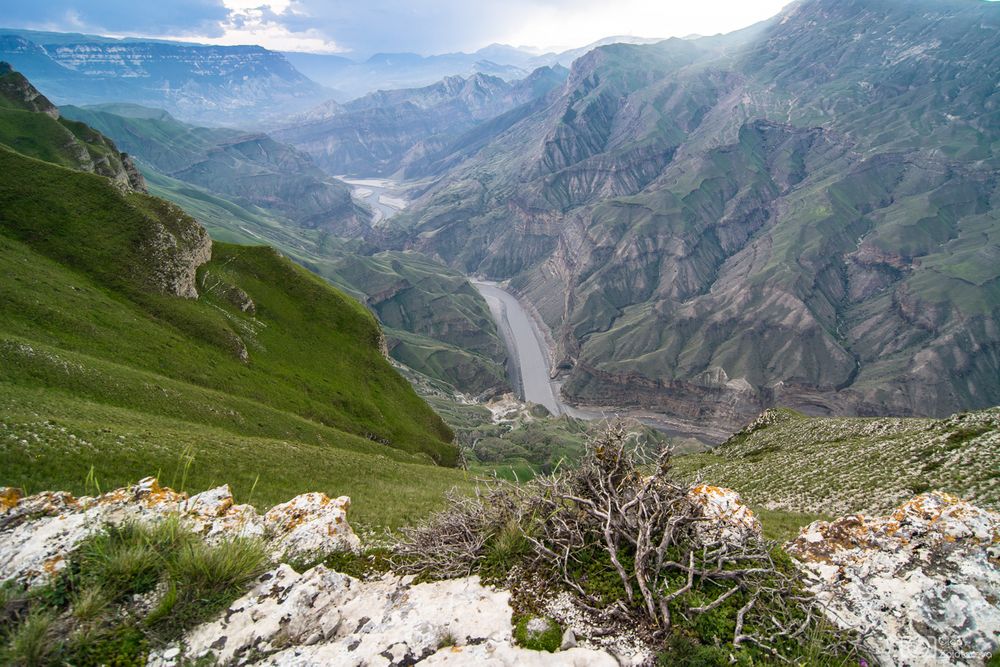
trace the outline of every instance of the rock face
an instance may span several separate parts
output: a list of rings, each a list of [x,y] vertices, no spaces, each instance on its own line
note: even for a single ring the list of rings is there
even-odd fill
[[[379,666],[420,664],[503,665],[586,665],[614,667],[617,663],[608,653],[578,648],[550,655],[513,646],[509,593],[482,587],[477,576],[415,585],[410,577],[387,575],[375,581],[361,581],[319,565],[300,575],[285,564],[262,576],[253,590],[236,602],[217,620],[194,629],[185,639],[185,659],[211,655],[222,664],[259,664],[288,666],[323,665]],[[150,665],[175,665],[179,653],[169,648],[151,657]]]
[[[183,117],[233,125],[306,109],[322,101],[328,92],[293,68],[281,54],[256,46],[207,46],[134,40],[123,42],[79,36],[75,43],[50,34],[23,31],[0,36],[0,58],[7,60],[31,78],[59,104],[88,104],[105,102],[111,99],[165,108]]]
[[[187,298],[197,298],[197,269],[212,258],[212,242],[207,230],[176,206],[163,201],[158,201],[152,204],[160,209],[160,216],[150,217],[141,248],[148,259],[147,269],[150,286],[164,293]]]
[[[828,617],[838,625],[867,633],[866,644],[882,664],[921,666],[944,665],[983,665],[989,653],[997,653],[1000,641],[1000,514],[984,510],[946,494],[935,492],[915,497],[887,517],[872,518],[861,515],[844,517],[833,522],[814,522],[786,547],[800,563],[812,581],[810,588],[828,605]]]
[[[261,517],[251,505],[236,505],[227,484],[191,497],[160,486],[155,478],[145,478],[132,487],[122,488],[94,497],[75,498],[66,492],[45,492],[25,497],[16,489],[0,486],[0,581],[12,580],[29,585],[42,583],[65,567],[67,555],[89,535],[108,524],[116,525],[129,521],[157,521],[175,513],[190,528],[210,541],[241,536],[267,538],[269,550],[277,557],[319,557],[333,551],[357,550],[360,542],[345,518],[351,500],[346,497],[331,499],[320,493],[305,494],[274,508]]]

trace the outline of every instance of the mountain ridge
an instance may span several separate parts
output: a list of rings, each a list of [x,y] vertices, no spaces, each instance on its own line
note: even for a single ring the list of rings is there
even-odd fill
[[[780,17],[736,36],[597,48],[575,62],[563,90],[454,158],[438,159],[443,168],[384,236],[384,243],[422,250],[468,273],[504,280],[539,311],[557,342],[555,362],[568,374],[562,391],[576,401],[650,407],[697,420],[719,420],[734,427],[768,405],[783,404],[822,414],[943,414],[998,402],[994,379],[1000,371],[997,284],[990,253],[996,253],[996,156],[990,147],[996,128],[997,7],[970,3],[925,4],[926,13],[911,16],[902,4],[879,0],[839,3],[810,0],[793,5]],[[925,42],[932,25],[943,38]],[[872,118],[888,119],[873,131]]]

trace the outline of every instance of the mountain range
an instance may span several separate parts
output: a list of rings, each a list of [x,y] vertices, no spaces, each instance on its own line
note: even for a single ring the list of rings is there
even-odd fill
[[[655,43],[660,39],[623,36],[608,37],[584,46],[564,51],[539,53],[535,50],[494,43],[470,53],[452,53],[424,56],[414,53],[376,53],[362,59],[345,55],[290,52],[283,53],[290,63],[307,76],[334,91],[334,99],[341,102],[359,97],[376,90],[389,90],[429,86],[451,76],[469,77],[479,74],[498,77],[510,81],[524,78],[540,67],[567,67],[578,57],[599,46],[612,43]]]
[[[997,234],[998,6],[969,0],[921,0],[915,5],[886,0],[800,0],[773,19],[729,35],[598,46],[575,58],[570,69],[544,66],[519,79],[476,73],[419,87],[369,93],[352,101],[302,105],[294,120],[269,135],[200,127],[125,106],[66,109],[66,115],[96,125],[137,157],[153,190],[203,215],[209,228],[231,240],[266,239],[367,302],[389,325],[394,351],[432,376],[477,392],[502,387],[503,350],[489,321],[462,274],[505,281],[542,320],[555,344],[554,360],[566,398],[584,403],[653,409],[687,421],[737,426],[766,406],[786,405],[816,414],[908,414],[934,416],[1000,402],[1000,283]],[[65,70],[98,82],[109,49],[138,48],[139,41],[95,39],[95,57],[73,60],[79,36],[38,33],[31,39],[9,31],[2,37],[45,76]],[[404,213],[376,225],[333,174],[403,178],[412,200]],[[473,56],[526,68],[547,58],[496,45]],[[152,56],[116,64],[151,80],[167,70]],[[261,56],[291,87],[302,75],[279,53]],[[142,42],[144,48],[205,55],[207,47]],[[367,64],[393,67],[427,58],[382,55]],[[272,104],[284,99],[284,83],[268,92]],[[115,92],[96,85],[89,94],[104,100]]]
[[[277,138],[294,144],[310,154],[322,167],[335,174],[390,175],[438,151],[466,131],[480,124],[546,95],[562,84],[569,72],[565,68],[544,66],[524,78],[511,82],[486,74],[475,74],[467,78],[453,76],[431,85],[419,88],[378,91],[344,104],[329,102],[300,116],[295,123],[274,133]]]
[[[387,246],[417,249],[468,273],[506,281],[539,313],[555,339],[565,395],[581,402],[649,407],[692,420],[737,425],[768,405],[788,405],[812,413],[945,415],[951,411],[1000,403],[1000,236],[997,143],[1000,126],[1000,6],[980,1],[801,0],[772,20],[726,36],[596,48],[574,62],[566,82],[546,96],[472,129],[422,164],[420,174],[433,180],[413,189],[418,198],[382,237]]]

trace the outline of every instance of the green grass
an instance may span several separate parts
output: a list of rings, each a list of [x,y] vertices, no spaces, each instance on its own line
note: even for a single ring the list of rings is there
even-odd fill
[[[210,545],[181,526],[177,517],[168,517],[156,524],[129,523],[106,527],[88,538],[69,556],[67,568],[45,586],[27,591],[6,588],[7,604],[0,605],[4,630],[0,638],[0,654],[8,665],[143,665],[150,648],[180,637],[184,631],[213,616],[237,599],[271,564],[260,540],[237,538]],[[137,605],[137,600],[149,596],[152,606]],[[19,602],[20,609],[12,608],[11,601]]]
[[[556,652],[560,648],[563,631],[557,623],[548,619],[548,626],[544,632],[536,633],[529,633],[527,626],[532,619],[529,615],[515,620],[514,637],[518,645],[531,650],[552,652]]]
[[[204,282],[233,285],[251,294],[257,307],[255,316],[244,313],[223,298],[213,298],[210,291],[197,301],[158,295],[147,290],[150,276],[135,275],[139,266],[152,273],[151,260],[141,252],[151,217],[175,225],[194,224],[178,210],[151,197],[122,198],[100,177],[70,172],[0,150],[0,161],[20,176],[0,184],[0,219],[8,281],[0,300],[5,319],[1,331],[53,344],[57,347],[111,359],[178,380],[254,400],[313,421],[406,450],[426,452],[442,464],[455,462],[450,432],[380,356],[378,324],[362,306],[267,248],[214,245],[213,260],[199,272]],[[250,363],[241,363],[237,351],[247,347]]]
[[[935,490],[947,492],[988,508],[1000,504],[1000,482],[996,464],[1000,442],[1000,412],[995,408],[938,420],[915,418],[840,418],[808,417],[786,410],[772,411],[780,417],[772,424],[745,429],[711,452],[681,456],[674,459],[674,471],[686,480],[701,479],[734,489],[759,513],[765,529],[780,538],[792,535],[795,528],[814,519],[857,512],[885,513],[917,494]]]
[[[397,528],[443,507],[445,492],[454,487],[471,490],[474,483],[465,471],[427,464],[419,458],[329,429],[314,427],[316,442],[309,442],[304,434],[294,431],[272,437],[240,434],[229,429],[93,402],[44,387],[21,387],[0,382],[0,483],[33,492],[61,488],[78,495],[95,493],[87,484],[89,470],[104,492],[155,474],[164,484],[192,494],[228,482],[238,502],[250,502],[262,510],[302,493],[319,490],[333,497],[347,495],[353,499],[349,519],[354,527]]]
[[[90,123],[116,140],[122,148],[139,158],[151,192],[177,204],[204,224],[214,239],[243,243],[268,243],[370,306],[385,325],[393,358],[472,393],[506,386],[503,367],[505,352],[484,301],[462,275],[427,257],[408,252],[373,252],[366,243],[336,238],[327,227],[296,221],[306,211],[296,200],[304,183],[327,181],[309,161],[285,159],[288,148],[265,143],[267,158],[241,153],[232,143],[245,135],[229,129],[197,128],[179,122],[162,112],[133,106],[105,105],[94,107],[64,107],[63,114]],[[253,173],[253,183],[274,188],[273,196],[249,200],[242,184]],[[345,187],[337,182],[325,188]]]
[[[465,473],[447,468],[458,460],[450,430],[381,355],[379,324],[363,306],[269,248],[214,244],[212,260],[198,271],[199,299],[183,299],[158,292],[161,269],[180,255],[155,248],[166,238],[184,249],[199,233],[194,221],[173,205],[142,194],[123,195],[104,178],[28,158],[0,146],[0,169],[10,176],[0,182],[0,396],[0,484],[35,490],[64,489],[83,494],[88,474],[107,490],[152,474],[192,492],[229,482],[244,501],[256,480],[253,502],[263,508],[313,489],[355,498],[359,523],[394,528],[439,505],[447,488],[467,485]]]
[[[25,620],[10,636],[5,647],[0,652],[0,656],[6,664],[33,667],[51,664],[60,648],[56,632],[57,617],[51,610],[38,609],[32,611]]]

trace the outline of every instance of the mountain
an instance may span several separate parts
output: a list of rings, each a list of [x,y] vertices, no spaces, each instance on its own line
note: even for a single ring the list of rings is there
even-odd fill
[[[91,483],[124,483],[156,470],[183,472],[183,478],[206,489],[219,475],[234,476],[241,487],[280,497],[295,488],[349,485],[374,499],[389,484],[401,500],[419,505],[438,502],[445,488],[466,483],[463,473],[446,469],[458,459],[452,432],[387,361],[382,333],[374,317],[359,303],[266,246],[243,246],[211,241],[204,228],[176,206],[122,184],[122,178],[90,172],[90,153],[80,151],[77,165],[52,150],[65,146],[60,123],[19,74],[0,74],[0,120],[9,131],[0,140],[0,266],[5,279],[0,289],[0,401],[4,433],[24,433],[0,444],[0,483],[35,487],[60,481],[81,492],[89,467]],[[110,150],[115,144],[90,129],[92,151]]]
[[[478,74],[465,78],[454,76],[422,88],[378,91],[344,104],[326,104],[302,117],[298,123],[275,132],[277,138],[290,142],[308,153],[329,172],[367,175],[388,175],[448,143],[451,139],[476,125],[545,95],[562,84],[567,70],[542,67],[520,80],[509,83],[498,77]]]
[[[307,155],[264,134],[221,128],[198,127],[177,121],[167,112],[135,105],[109,104],[82,108],[70,106],[62,107],[63,115],[85,123],[112,138],[151,169],[172,178],[194,184],[227,197],[241,206],[257,207],[285,217],[296,226],[332,231],[345,236],[355,235],[367,227],[371,214],[352,200],[350,186],[323,173]]]
[[[567,397],[588,403],[647,406],[685,419],[736,426],[769,405],[786,405],[817,414],[908,414],[933,416],[1000,403],[1000,222],[997,217],[1000,54],[1000,5],[965,1],[802,0],[773,20],[728,36],[601,47],[576,60],[562,89],[470,131],[424,168],[437,178],[383,236],[384,244],[424,251],[465,272],[505,280],[537,309],[554,336]]]
[[[131,151],[144,171],[152,193],[173,202],[205,224],[213,238],[251,244],[267,243],[342,289],[371,309],[385,326],[389,354],[419,372],[472,394],[492,394],[508,390],[504,369],[506,354],[485,302],[461,274],[414,252],[383,252],[361,239],[370,234],[371,214],[352,201],[349,186],[319,171],[306,155],[268,136],[220,128],[196,127],[179,122],[164,111],[135,105],[110,104],[83,108],[63,107],[63,113],[93,125]]]
[[[450,77],[468,78],[480,74],[497,77],[509,81],[521,79],[540,67],[568,67],[577,58],[597,47],[615,43],[646,44],[661,41],[656,39],[627,36],[611,36],[581,47],[559,52],[553,51],[542,54],[530,49],[494,43],[470,53],[461,52],[424,56],[414,53],[375,53],[360,61],[342,55],[293,52],[283,52],[284,57],[297,69],[307,76],[334,91],[333,97],[339,102],[355,99],[379,90],[392,90],[424,87]]]
[[[214,46],[134,39],[117,40],[91,36],[2,29],[0,33],[0,60],[8,61],[60,105],[81,105],[111,102],[127,102],[164,108],[182,119],[202,122],[247,126],[309,108],[329,96],[327,91],[294,68],[281,54],[256,46]]]
[[[43,95],[34,88],[22,74],[13,70],[8,63],[0,61],[0,142],[29,155],[57,164],[107,177],[122,191],[147,191],[143,178],[127,154],[119,152],[115,144],[88,126],[62,117],[58,109]]]
[[[287,52],[283,54],[291,64],[312,79],[335,91],[334,97],[339,101],[351,100],[378,90],[413,88],[427,86],[445,78],[458,76],[466,78],[480,74],[502,78],[509,81],[522,78],[539,65],[530,66],[531,54],[508,47],[502,52],[487,49],[471,54],[459,53],[423,56],[413,53],[377,53],[360,62],[336,55]]]

